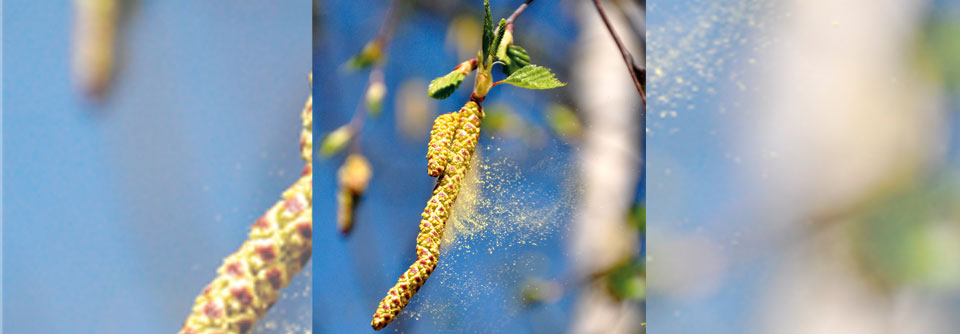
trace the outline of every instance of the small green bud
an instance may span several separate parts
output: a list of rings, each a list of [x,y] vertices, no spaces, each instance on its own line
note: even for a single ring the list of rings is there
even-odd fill
[[[349,69],[356,70],[367,68],[371,66],[375,63],[380,62],[383,58],[383,50],[382,43],[378,38],[367,43],[361,51],[361,52],[357,54],[348,60],[347,65]]]
[[[379,81],[371,83],[366,92],[366,103],[368,112],[373,116],[377,116],[380,114],[382,107],[382,103],[387,91],[384,83]]]
[[[330,133],[325,137],[321,147],[321,154],[325,156],[331,156],[343,150],[352,138],[354,134],[349,124],[340,127]]]

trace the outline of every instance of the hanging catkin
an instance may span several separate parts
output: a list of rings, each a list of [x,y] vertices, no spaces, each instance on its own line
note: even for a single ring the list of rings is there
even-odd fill
[[[439,178],[438,183],[423,213],[419,227],[420,231],[417,238],[417,259],[399,279],[395,286],[389,290],[386,296],[380,303],[371,324],[376,331],[386,327],[408,303],[410,299],[420,288],[436,267],[444,228],[460,189],[479,138],[480,123],[483,116],[482,109],[476,102],[470,101],[457,113],[442,115],[438,118],[438,123],[442,123],[439,118],[451,114],[458,124],[453,133],[452,143],[446,153],[434,152],[439,156],[447,155],[449,159]],[[432,133],[431,143],[438,139],[437,136],[447,136],[445,130]]]
[[[428,152],[426,157],[428,160],[428,175],[434,177],[438,177],[444,170],[450,158],[451,145],[455,136],[456,131],[460,121],[458,112],[453,112],[440,115],[435,120],[428,145]]]
[[[338,193],[338,212],[337,227],[341,234],[347,235],[352,229],[356,207],[360,198],[365,191],[372,176],[372,169],[368,160],[362,155],[357,152],[348,156],[344,163],[338,171],[338,179],[340,186]]]
[[[312,95],[302,111],[302,129],[300,141],[301,156],[307,163],[299,179],[282,194],[282,198],[252,225],[248,240],[237,251],[226,258],[218,271],[218,275],[196,299],[191,313],[184,324],[180,334],[228,334],[249,332],[255,324],[279,298],[281,289],[287,286],[295,275],[300,272],[312,255]]]
[[[114,66],[114,53],[117,30],[117,17],[121,4],[116,0],[75,0],[76,13],[75,32],[72,60],[73,64],[74,79],[81,89],[90,96],[96,98],[102,98],[107,89]]]

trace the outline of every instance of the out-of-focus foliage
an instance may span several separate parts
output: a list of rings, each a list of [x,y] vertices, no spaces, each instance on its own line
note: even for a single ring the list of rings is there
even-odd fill
[[[325,156],[331,156],[336,154],[345,148],[355,134],[349,123],[340,127],[328,134],[324,139],[321,145],[321,154]]]
[[[530,277],[525,280],[520,288],[521,301],[525,307],[532,307],[547,303],[553,303],[560,299],[563,293],[563,289],[561,285],[555,281],[551,281],[536,277]]]
[[[370,115],[375,117],[379,115],[382,109],[383,101],[387,91],[385,84],[381,81],[377,81],[371,83],[366,92],[365,99],[367,110]]]
[[[453,19],[448,28],[446,36],[446,44],[455,46],[459,59],[465,59],[476,56],[476,50],[481,48],[480,40],[476,38],[481,32],[481,24],[474,15],[459,15]]]
[[[433,101],[422,93],[428,89],[427,83],[421,78],[412,78],[403,82],[397,90],[395,101],[396,122],[396,126],[399,131],[404,137],[412,139],[425,138],[429,132],[430,118],[435,114],[435,107]]]
[[[858,218],[853,226],[856,247],[862,259],[864,272],[884,286],[903,284],[938,289],[960,290],[960,190],[960,179],[954,176],[936,176],[933,182],[920,184],[877,201]]]
[[[921,66],[927,74],[943,82],[948,89],[960,89],[960,15],[949,16],[945,15],[933,15],[926,22],[921,31],[919,50]]]
[[[526,120],[522,117],[509,105],[501,103],[494,103],[484,109],[486,114],[482,124],[484,133],[509,138],[520,139],[525,146],[529,148],[538,147],[544,145],[549,135],[547,131],[537,124]]]
[[[641,234],[645,234],[646,229],[646,221],[645,223],[646,215],[646,209],[644,205],[635,205],[631,210],[628,216],[628,223],[632,226],[636,228]]]
[[[643,300],[646,296],[645,269],[640,259],[635,259],[614,268],[606,277],[607,288],[610,294],[615,298],[621,300]]]
[[[571,140],[579,139],[582,135],[583,129],[580,121],[573,109],[568,106],[560,104],[553,104],[546,111],[548,124],[553,132],[564,139]]]
[[[381,40],[377,39],[368,42],[360,52],[347,61],[347,68],[353,70],[359,70],[369,68],[374,64],[382,61],[384,57],[383,50],[383,44]]]

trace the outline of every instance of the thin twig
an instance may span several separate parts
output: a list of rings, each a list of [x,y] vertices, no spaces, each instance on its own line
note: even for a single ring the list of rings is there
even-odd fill
[[[384,53],[387,47],[386,42],[388,40],[392,37],[392,29],[396,21],[395,13],[399,5],[397,0],[392,0],[385,14],[385,19],[378,32],[376,39],[384,43],[383,48]]]
[[[613,38],[621,54],[639,94],[645,106],[646,106],[645,92],[638,76],[644,71],[635,63],[631,54],[624,46],[622,42],[612,26],[599,0],[592,0],[601,18],[610,34]],[[641,111],[641,117],[643,117],[644,111]]]
[[[396,13],[400,0],[392,0],[385,14],[385,17],[375,38],[376,43],[380,43],[382,56],[386,54],[389,47],[389,41],[392,36],[392,29],[396,20]],[[359,153],[361,148],[359,135],[357,135],[362,128],[365,120],[366,108],[360,108],[365,105],[362,101],[357,106],[349,124],[355,134],[351,139],[351,145],[350,149],[352,153]],[[370,86],[377,82],[384,83],[383,65],[382,60],[375,63],[369,74],[366,86],[364,92],[370,89]]]
[[[506,20],[506,24],[512,24],[515,20],[528,6],[534,0],[527,0],[517,8]]]

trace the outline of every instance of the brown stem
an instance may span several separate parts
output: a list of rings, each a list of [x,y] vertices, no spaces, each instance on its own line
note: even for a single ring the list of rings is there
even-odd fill
[[[527,0],[522,4],[506,19],[506,23],[507,25],[511,25],[515,20],[528,6],[533,0]]]
[[[645,106],[646,106],[645,92],[638,76],[642,71],[634,61],[633,57],[625,47],[609,21],[609,20],[599,0],[592,0],[601,18],[610,34],[613,38],[621,54],[639,94]],[[641,117],[644,117],[645,111],[641,110]]]
[[[392,36],[392,28],[395,23],[396,19],[396,15],[395,13],[399,4],[400,0],[392,0],[386,12],[384,21],[381,25],[377,35],[376,40],[381,42],[383,47],[382,52],[386,52],[387,46],[388,48],[387,42]]]
[[[385,14],[385,18],[374,40],[381,45],[381,53],[386,54],[389,47],[389,41],[392,36],[392,29],[396,20],[396,13],[400,0],[392,0]],[[350,149],[352,153],[359,153],[361,148],[360,139],[358,134],[363,126],[365,118],[365,109],[360,107],[365,103],[359,103],[356,108],[349,124],[354,134],[351,140],[351,145]],[[373,67],[368,77],[368,81],[364,91],[370,90],[370,86],[378,82],[383,83],[384,78],[382,62],[376,62]]]

